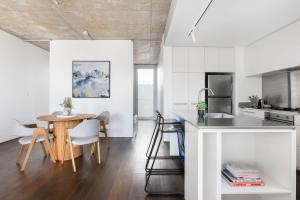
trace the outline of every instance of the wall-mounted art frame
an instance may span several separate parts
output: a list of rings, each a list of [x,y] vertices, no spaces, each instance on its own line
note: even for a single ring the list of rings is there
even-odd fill
[[[110,61],[72,61],[72,94],[73,98],[110,98]]]

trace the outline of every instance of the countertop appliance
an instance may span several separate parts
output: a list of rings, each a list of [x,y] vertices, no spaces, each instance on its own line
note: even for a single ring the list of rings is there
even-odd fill
[[[209,113],[223,113],[232,114],[232,88],[233,78],[231,73],[205,73],[205,88],[210,88],[214,93],[214,95],[212,95],[207,91],[206,90],[205,97],[205,101],[208,106],[208,109],[207,109]]]
[[[272,121],[275,121],[287,124],[288,125],[294,125],[294,115],[290,114],[277,113],[271,112],[265,112],[265,119]]]

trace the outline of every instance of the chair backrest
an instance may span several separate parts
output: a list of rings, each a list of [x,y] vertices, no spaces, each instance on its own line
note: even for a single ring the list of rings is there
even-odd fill
[[[53,115],[57,115],[55,116],[59,115],[63,115],[63,111],[56,111],[51,114]]]
[[[99,121],[95,119],[91,119],[93,120],[85,120],[75,127],[71,129],[68,129],[69,133],[71,137],[80,138],[85,138],[98,136],[100,127],[99,126]]]
[[[101,120],[102,120],[106,123],[104,124],[109,124],[110,120],[110,112],[109,111],[105,111],[103,112],[99,115],[96,117],[96,119]]]
[[[36,128],[28,128],[26,127],[21,123],[17,120],[14,120],[13,126],[12,129],[13,134],[17,136],[32,136],[36,130]]]

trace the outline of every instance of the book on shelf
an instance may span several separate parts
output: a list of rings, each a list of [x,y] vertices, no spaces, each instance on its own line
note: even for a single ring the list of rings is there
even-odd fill
[[[238,187],[238,186],[242,187],[259,186],[263,186],[265,185],[263,181],[259,182],[232,182],[225,176],[223,176],[223,179],[231,186]]]
[[[234,186],[263,186],[265,185],[260,176],[259,170],[255,168],[255,167],[248,164],[240,163],[226,163],[223,168],[222,173],[223,178],[229,185]]]
[[[226,169],[226,168],[222,170],[222,175],[225,176],[233,182],[261,182],[261,178],[259,177],[254,178],[242,177],[236,177],[233,175]]]
[[[228,163],[226,164],[225,164],[224,168],[226,168],[230,173],[236,177],[251,178],[258,178],[260,177],[259,172],[256,168],[251,165],[243,163]]]

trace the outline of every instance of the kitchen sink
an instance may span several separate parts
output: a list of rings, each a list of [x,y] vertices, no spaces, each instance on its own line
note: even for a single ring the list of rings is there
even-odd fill
[[[203,116],[206,118],[233,118],[234,116],[229,114],[223,113],[207,113]]]

